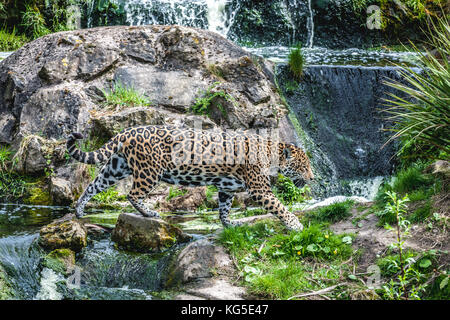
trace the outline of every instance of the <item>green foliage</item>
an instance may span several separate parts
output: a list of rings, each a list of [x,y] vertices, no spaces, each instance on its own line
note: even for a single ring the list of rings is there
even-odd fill
[[[119,195],[118,191],[116,190],[115,186],[114,186],[107,189],[102,192],[95,195],[92,199],[94,201],[98,203],[100,203],[104,205],[111,205],[116,202],[121,201],[126,201],[127,199],[125,195]]]
[[[306,185],[301,188],[297,188],[291,179],[280,174],[279,173],[278,179],[274,187],[272,188],[275,195],[283,204],[287,205],[291,205],[295,203],[303,202],[306,200],[311,199],[310,194],[310,188]]]
[[[22,11],[22,26],[24,26],[28,35],[33,39],[35,39],[45,35],[52,32],[47,28],[46,23],[42,14],[39,9],[36,5],[26,4],[24,13]]]
[[[325,207],[319,208],[310,212],[306,213],[305,217],[312,221],[319,222],[329,222],[333,223],[342,220],[351,216],[351,209],[355,203],[351,200],[347,200],[343,202],[334,203],[330,205]]]
[[[215,82],[204,91],[199,94],[199,97],[197,97],[193,106],[192,105],[191,110],[194,114],[203,115],[207,115],[211,118],[211,111],[212,106],[216,106],[220,111],[225,118],[227,113],[225,108],[221,104],[216,102],[217,98],[222,98],[234,104],[235,102],[234,98],[223,90],[216,90],[216,87],[220,85],[220,82]]]
[[[431,215],[431,205],[430,198],[441,190],[441,181],[432,175],[427,175],[423,173],[426,163],[420,163],[420,162],[408,167],[400,170],[392,177],[391,181],[383,184],[380,188],[375,198],[375,207],[378,211],[377,214],[379,218],[379,224],[382,225],[394,223],[396,219],[392,212],[383,210],[390,199],[387,192],[394,192],[403,195],[408,195],[409,201],[417,203],[421,202],[421,204],[409,218],[411,222],[421,222]]]
[[[244,283],[252,293],[278,299],[286,299],[292,297],[299,292],[306,291],[321,285],[316,282],[312,282],[308,279],[314,276],[310,263],[327,261],[326,270],[320,268],[314,272],[322,272],[326,274],[329,282],[340,277],[338,275],[342,268],[334,268],[339,262],[350,257],[354,253],[349,243],[352,237],[344,235],[336,235],[322,226],[315,224],[308,226],[301,232],[293,231],[287,234],[282,233],[281,223],[268,220],[258,222],[251,226],[246,225],[232,228],[226,228],[219,236],[219,241],[227,247],[236,260]]]
[[[402,146],[397,154],[401,157],[417,157],[417,153],[422,158],[441,159],[449,159],[450,150],[450,63],[447,58],[450,54],[450,28],[448,19],[444,17],[436,23],[432,23],[429,32],[429,45],[437,51],[433,53],[428,50],[424,52],[414,46],[414,52],[420,59],[421,71],[408,67],[402,67],[401,74],[406,83],[393,80],[387,81],[386,84],[409,96],[405,99],[394,93],[390,94],[391,98],[386,100],[389,107],[382,111],[386,114],[386,119],[394,123],[388,130],[394,133],[388,142],[396,139],[400,139]]]
[[[402,255],[391,252],[385,256],[378,259],[376,263],[380,267],[381,275],[387,279],[384,286],[377,291],[382,298],[391,300],[394,299],[412,299],[416,300],[425,299],[441,299],[448,300],[450,291],[447,286],[445,279],[448,279],[448,271],[439,271],[439,254],[447,254],[444,252],[439,252],[435,250],[430,250],[420,253],[409,250],[402,252]],[[402,271],[402,266],[404,266],[404,278]]]
[[[106,105],[113,106],[124,106],[128,107],[141,106],[147,106],[151,104],[150,100],[144,95],[139,92],[131,86],[127,86],[123,84],[119,81],[116,81],[113,86],[112,91],[102,91],[105,95],[106,99]]]
[[[0,200],[5,201],[12,201],[24,197],[27,193],[27,183],[24,177],[10,170],[13,164],[12,160],[13,152],[9,146],[0,146]]]
[[[292,73],[293,74],[295,79],[300,80],[302,75],[305,63],[305,58],[302,52],[302,48],[300,43],[298,43],[295,47],[291,49],[289,54],[288,57],[288,62],[289,68]]]
[[[6,27],[3,27],[0,31],[0,51],[12,51],[16,50],[22,46],[27,42],[28,42],[28,38],[24,35],[18,35],[17,36],[15,26],[10,33],[7,31]]]

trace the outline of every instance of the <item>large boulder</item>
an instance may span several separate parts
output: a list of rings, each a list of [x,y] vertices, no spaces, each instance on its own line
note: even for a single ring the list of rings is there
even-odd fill
[[[112,234],[112,240],[116,242],[121,247],[130,251],[143,252],[161,251],[172,246],[177,242],[185,242],[190,240],[191,236],[187,235],[180,229],[160,219],[151,218],[131,213],[122,213],[118,219]]]
[[[54,222],[41,228],[40,232],[39,243],[42,247],[52,250],[59,249],[70,249],[76,252],[78,252],[87,245],[87,230],[81,222],[77,220],[62,219]]]
[[[113,87],[114,82],[118,81],[139,91],[149,97],[151,104],[149,108],[156,118],[140,117],[144,123],[158,122],[159,112],[154,111],[161,109],[177,114],[188,113],[198,97],[215,83],[220,82],[213,90],[222,90],[234,97],[234,101],[220,101],[227,114],[214,121],[230,128],[277,127],[277,121],[285,115],[286,111],[272,81],[271,65],[262,59],[257,58],[228,40],[210,31],[179,26],[141,26],[137,27],[119,26],[69,31],[47,35],[27,44],[0,63],[0,111],[2,122],[0,133],[0,143],[19,144],[21,139],[27,135],[39,133],[46,138],[61,139],[74,130],[87,134],[92,127],[92,114],[101,109],[105,91]],[[128,125],[142,124],[138,119]]]

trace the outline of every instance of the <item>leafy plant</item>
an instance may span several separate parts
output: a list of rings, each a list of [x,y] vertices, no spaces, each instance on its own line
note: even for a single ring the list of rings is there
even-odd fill
[[[211,118],[211,108],[214,104],[220,111],[224,117],[227,115],[226,111],[224,107],[219,103],[214,103],[217,98],[222,98],[229,102],[236,103],[233,97],[222,90],[215,90],[216,87],[220,85],[220,82],[215,82],[198,96],[196,99],[194,104],[191,108],[191,110],[194,114],[203,115],[207,115]]]
[[[303,71],[305,63],[305,58],[302,51],[302,47],[300,43],[298,43],[295,47],[290,50],[290,52],[288,56],[288,63],[290,71],[293,73],[295,79],[299,80],[303,74]]]
[[[275,195],[282,203],[286,205],[290,205],[310,199],[310,188],[306,185],[301,188],[297,188],[291,179],[280,174],[279,173],[277,182],[273,188],[273,191]]]
[[[397,241],[391,244],[391,248],[398,250],[399,260],[398,266],[400,270],[400,274],[398,277],[397,281],[391,280],[388,285],[384,287],[390,298],[397,299],[401,297],[408,299],[410,295],[410,290],[414,297],[417,293],[415,287],[411,288],[407,288],[409,281],[409,274],[416,271],[409,266],[412,262],[410,258],[405,259],[403,252],[404,250],[404,237],[409,234],[410,228],[410,223],[404,216],[407,211],[407,207],[406,204],[409,200],[407,196],[403,197],[402,199],[398,198],[397,194],[392,192],[386,192],[391,201],[386,206],[385,212],[396,216],[395,226],[391,227],[388,223],[385,227],[390,230],[394,230],[396,233]]]
[[[36,4],[30,5],[32,4],[27,4],[23,13],[22,11],[22,26],[24,26],[30,36],[34,39],[38,38],[51,32],[46,26],[46,23],[42,14]]]
[[[420,58],[421,71],[408,67],[402,67],[400,72],[405,83],[393,80],[387,81],[387,85],[400,91],[409,97],[403,98],[392,92],[389,99],[385,99],[389,107],[383,110],[386,114],[386,119],[392,122],[392,126],[386,129],[394,133],[386,143],[399,138],[403,144],[397,155],[406,156],[411,153],[412,144],[417,152],[422,152],[421,156],[435,159],[440,158],[449,159],[450,151],[450,66],[448,59],[450,52],[450,27],[448,19],[444,17],[431,25],[429,39],[429,45],[433,47],[436,53],[429,51],[423,52],[413,45],[415,54]]]
[[[92,199],[94,201],[102,204],[109,205],[113,204],[114,202],[121,201],[126,201],[126,196],[124,195],[120,195],[116,189],[115,186],[114,186],[107,189],[102,192],[95,195]]]

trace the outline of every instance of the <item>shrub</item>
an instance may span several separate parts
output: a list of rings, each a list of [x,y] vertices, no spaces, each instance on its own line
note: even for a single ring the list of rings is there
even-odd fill
[[[279,174],[278,179],[274,187],[273,186],[273,191],[275,195],[282,203],[286,205],[290,205],[310,199],[310,190],[309,186],[305,185],[305,186],[301,188],[297,188],[291,179]]]
[[[51,33],[51,32],[46,26],[44,18],[39,9],[35,4],[31,5],[27,4],[23,13],[22,11],[22,26],[24,26],[28,33],[30,37],[34,39],[38,38],[44,35]]]

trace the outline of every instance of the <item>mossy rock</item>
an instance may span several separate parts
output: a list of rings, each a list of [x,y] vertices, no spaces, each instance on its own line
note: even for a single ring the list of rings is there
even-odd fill
[[[46,267],[58,273],[65,275],[67,274],[68,270],[72,268],[75,264],[75,254],[72,250],[63,248],[65,249],[56,249],[51,252],[45,256],[41,262],[42,266]]]
[[[27,204],[38,205],[52,205],[52,199],[49,192],[45,189],[40,187],[33,187],[28,190],[28,191],[30,195],[23,201]]]
[[[0,264],[0,300],[9,300],[14,298],[14,291],[12,287],[7,278],[7,275],[5,271]]]
[[[122,213],[119,217],[115,228],[112,234],[112,240],[116,242],[119,246],[127,250],[137,252],[157,252],[171,247],[177,242],[184,242],[189,241],[192,237],[186,234],[180,229],[160,219],[149,218],[130,213]]]
[[[57,221],[43,227],[40,231],[39,244],[44,248],[53,250],[58,249],[64,249],[68,248],[76,252],[79,251],[87,245],[87,230],[82,223],[77,220],[68,220],[64,221]]]

